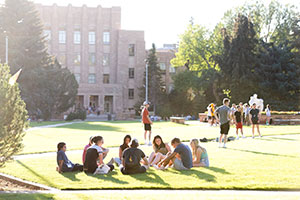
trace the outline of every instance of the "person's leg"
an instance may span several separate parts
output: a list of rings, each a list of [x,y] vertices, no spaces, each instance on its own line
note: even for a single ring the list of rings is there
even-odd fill
[[[241,129],[241,133],[242,137],[244,137],[243,130],[243,126]]]
[[[107,164],[109,167],[111,172],[112,171],[114,170],[114,166],[111,164]]]
[[[185,168],[184,166],[181,160],[180,160],[176,158],[175,157],[174,164],[174,168],[177,170],[187,170],[186,166]]]
[[[255,124],[252,124],[252,138],[254,138],[254,132]]]
[[[146,129],[144,133],[144,138],[146,144],[147,137],[146,139],[147,131]]]
[[[109,165],[113,165],[114,162],[115,164],[115,162],[114,158],[110,158],[112,159],[107,163],[108,167]]]
[[[78,171],[82,172],[80,171],[83,171],[83,165],[77,164],[76,163],[72,169],[72,172]]]
[[[154,152],[152,152],[149,157],[148,159],[148,163],[150,163],[151,164],[153,160],[156,155],[156,153]]]
[[[223,134],[220,134],[219,143],[219,147],[221,147],[222,140]]]
[[[259,128],[259,124],[256,125],[257,129],[257,133],[258,131],[260,138],[261,136],[261,134]]]
[[[156,165],[159,161],[161,161],[163,155],[162,154],[158,152],[154,158],[154,159],[151,164],[151,165],[155,165],[154,164]]]
[[[148,134],[149,141],[149,145],[151,142],[151,130],[149,130],[149,136]]]
[[[123,175],[127,175],[128,174],[125,169],[125,168],[121,163],[120,168],[120,170]]]

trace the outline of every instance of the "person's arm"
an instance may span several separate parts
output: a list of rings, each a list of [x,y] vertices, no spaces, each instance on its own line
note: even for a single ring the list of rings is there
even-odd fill
[[[122,156],[123,152],[120,146],[119,151],[119,156],[120,160],[122,160]]]
[[[103,153],[99,153],[99,165],[100,165],[104,164],[103,159]]]
[[[149,165],[148,159],[147,161],[146,157],[143,158],[144,164],[145,165],[149,166],[147,165]]]
[[[215,109],[214,115],[217,121],[219,121],[218,112],[218,108],[216,111]]]
[[[193,159],[193,166],[195,164],[199,164],[200,163],[202,150],[199,148],[198,149],[196,153],[196,157],[194,161]]]
[[[165,145],[167,150],[169,151],[167,152],[171,152],[171,150],[170,146],[166,143]]]
[[[59,170],[58,168],[59,173],[60,173],[64,172],[62,171],[62,167],[64,162],[63,160],[59,160]]]
[[[165,167],[168,163],[169,165],[169,163],[177,154],[178,153],[174,152],[169,155],[169,156],[158,163],[158,166],[164,165]]]
[[[249,116],[249,120],[252,125],[252,118],[251,111],[250,109]]]
[[[150,123],[151,125],[153,123],[150,118],[148,114],[147,116],[146,116]]]

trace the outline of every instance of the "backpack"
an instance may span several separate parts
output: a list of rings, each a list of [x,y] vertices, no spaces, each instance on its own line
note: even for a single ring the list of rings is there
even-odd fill
[[[137,149],[132,148],[125,150],[129,152],[128,153],[125,159],[125,168],[133,168],[139,165],[139,161],[140,162],[136,154],[135,155],[135,150]]]

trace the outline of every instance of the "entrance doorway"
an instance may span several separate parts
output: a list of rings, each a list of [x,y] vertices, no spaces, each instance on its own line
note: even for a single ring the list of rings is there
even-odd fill
[[[83,109],[84,107],[84,96],[82,95],[78,95],[76,98],[76,102],[75,106],[76,104],[76,109]]]
[[[107,114],[112,114],[113,112],[113,96],[105,96],[104,99],[104,112]]]
[[[96,111],[99,105],[98,96],[96,95],[91,95],[89,99],[89,103],[90,101],[89,106],[89,110],[93,112],[97,112]]]

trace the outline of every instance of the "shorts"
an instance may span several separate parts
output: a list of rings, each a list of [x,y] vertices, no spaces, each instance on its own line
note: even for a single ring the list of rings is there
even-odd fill
[[[146,171],[146,167],[142,166],[139,167],[132,170],[125,169],[125,167],[123,167],[119,170],[123,173],[121,174],[127,175],[132,174],[136,174],[145,173]]]
[[[228,135],[229,129],[230,129],[229,120],[227,123],[223,124],[221,124],[220,129],[220,134],[223,134]]]
[[[211,120],[212,118],[212,116],[208,116],[208,119]]]
[[[151,124],[144,124],[144,130],[147,131],[151,131]]]
[[[174,168],[177,170],[188,170],[188,168],[186,168],[183,164],[181,159],[180,161],[177,157],[174,161]]]
[[[252,119],[251,122],[252,120],[252,124],[259,124],[257,119]]]
[[[242,122],[238,122],[236,125],[236,129],[242,129],[242,126],[243,128]]]

